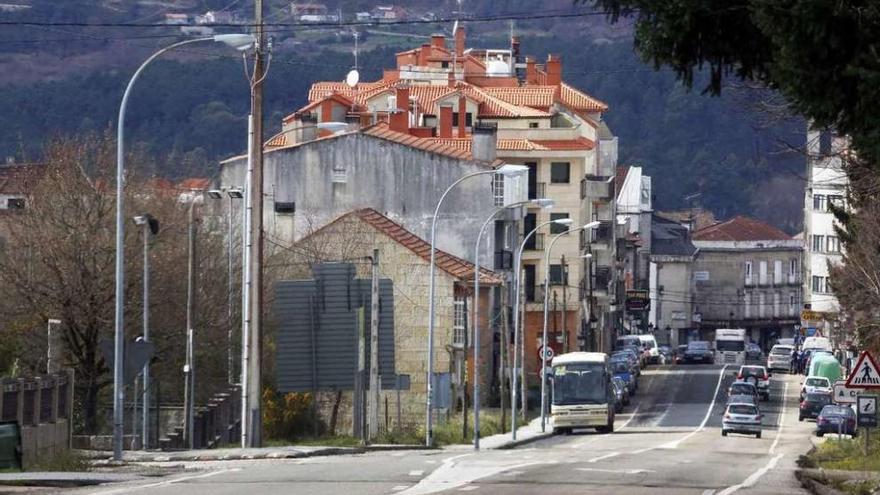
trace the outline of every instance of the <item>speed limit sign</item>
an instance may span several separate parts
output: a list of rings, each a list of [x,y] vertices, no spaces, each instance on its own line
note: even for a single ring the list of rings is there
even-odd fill
[[[539,359],[546,359],[547,361],[551,360],[554,356],[554,350],[550,347],[545,345],[540,348],[538,354]]]

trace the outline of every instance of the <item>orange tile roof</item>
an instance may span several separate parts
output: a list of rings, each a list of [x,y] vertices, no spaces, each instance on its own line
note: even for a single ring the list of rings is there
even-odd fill
[[[498,139],[496,147],[498,151],[550,151],[589,150],[594,149],[594,142],[586,138],[581,137],[573,140],[540,140],[518,139]],[[470,151],[472,146],[472,140],[469,138],[425,138],[459,150]]]
[[[286,146],[288,143],[288,141],[285,133],[282,132],[277,134],[268,140],[264,145],[267,148],[273,148]]]
[[[428,152],[439,154],[462,160],[473,160],[470,151],[470,145],[465,148],[449,141],[452,140],[443,140],[435,138],[422,138],[399,132],[393,131],[384,123],[380,123],[364,129],[361,131],[367,135],[394,142],[422,150]],[[496,166],[504,163],[500,160],[497,160],[491,164]]]
[[[577,89],[563,82],[561,85],[560,99],[563,104],[570,106],[575,109],[590,112],[605,112],[608,108],[607,104],[584,93]]]
[[[695,231],[693,235],[693,240],[698,241],[759,241],[782,240],[792,240],[793,238],[781,230],[768,224],[752,218],[743,216],[737,216],[732,219],[709,226]]]
[[[549,108],[555,101],[555,97],[557,88],[554,86],[522,86],[520,87],[497,87],[481,88],[485,93],[511,104],[519,106],[526,106],[534,108]]]
[[[377,82],[361,82],[353,88],[349,86],[344,82],[325,81],[313,83],[310,89],[308,96],[309,102],[313,102],[318,101],[334,93],[339,94],[351,99],[363,93],[372,91],[380,87],[395,84],[395,82],[375,81]]]
[[[410,250],[424,260],[430,262],[431,247],[430,243],[414,234],[382,214],[371,208],[365,208],[348,213],[342,217],[353,215],[360,219],[396,242]],[[462,281],[469,281],[473,280],[475,264],[441,250],[437,249],[435,255],[435,260],[437,268]],[[503,282],[503,278],[495,272],[482,268],[480,270],[482,283],[499,284]]]

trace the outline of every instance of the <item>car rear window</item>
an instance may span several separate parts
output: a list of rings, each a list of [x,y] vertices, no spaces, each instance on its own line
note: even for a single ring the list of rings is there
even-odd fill
[[[708,342],[692,342],[688,344],[688,349],[700,350],[704,350],[709,348],[709,346]]]
[[[791,354],[792,350],[791,348],[785,347],[775,347],[771,350],[771,354],[776,355],[782,355],[786,356]]]
[[[823,387],[827,387],[829,384],[828,380],[824,378],[807,378],[806,385],[810,386]]]
[[[826,394],[806,394],[806,400],[810,402],[822,404],[827,404],[831,402],[830,396]]]
[[[728,411],[733,414],[752,415],[756,415],[757,413],[756,409],[754,406],[742,404],[736,404],[729,406]]]
[[[731,385],[731,394],[745,394],[752,395],[755,393],[755,389],[753,385],[749,384],[741,383],[736,383]]]
[[[827,405],[822,408],[821,415],[826,416],[833,415],[846,416],[855,415],[851,408],[847,407],[832,405]]]
[[[766,373],[762,367],[744,367],[740,370],[743,376],[762,376]]]

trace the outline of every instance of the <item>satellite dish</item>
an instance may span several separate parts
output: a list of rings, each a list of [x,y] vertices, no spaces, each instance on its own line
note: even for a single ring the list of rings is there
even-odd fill
[[[359,81],[359,73],[356,69],[352,69],[354,70],[349,71],[346,77],[346,83],[349,87],[353,87],[357,85]]]

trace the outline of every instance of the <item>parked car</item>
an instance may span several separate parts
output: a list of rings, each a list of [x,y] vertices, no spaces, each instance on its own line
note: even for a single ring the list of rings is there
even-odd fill
[[[637,380],[626,360],[612,358],[610,362],[611,364],[613,377],[622,379],[627,387],[628,395],[634,395],[638,387]]]
[[[818,437],[822,437],[825,433],[830,433],[834,434],[839,433],[856,437],[858,428],[856,424],[856,415],[852,408],[848,406],[830,404],[823,407],[817,418],[817,426],[815,432]]]
[[[764,366],[746,365],[741,367],[737,375],[737,379],[742,381],[751,382],[756,386],[760,396],[764,398],[764,400],[769,400],[770,394],[770,375]]]
[[[630,396],[632,395],[630,391],[629,386],[621,377],[615,375],[612,379],[623,392],[623,396],[621,397],[622,405],[626,406],[630,404]]]
[[[628,356],[631,362],[632,369],[636,376],[640,375],[642,366],[642,361],[640,355],[631,348],[628,347],[614,352],[611,357],[623,354]]]
[[[757,402],[759,394],[757,387],[754,384],[742,381],[734,381],[728,389],[728,396],[741,395],[750,395],[754,397]]]
[[[815,393],[833,394],[832,384],[828,378],[820,376],[807,376],[802,383],[800,394],[801,400],[808,394]]]
[[[758,344],[754,343],[749,343],[746,347],[746,359],[760,360],[763,356],[763,352],[761,348]]]
[[[624,405],[624,397],[628,397],[625,387],[619,380],[612,380],[612,389],[614,393],[614,409],[616,413],[622,412]]]
[[[722,436],[726,436],[731,433],[755,434],[757,438],[761,438],[762,424],[762,415],[759,409],[754,404],[742,403],[732,403],[727,406],[722,422]]]
[[[823,393],[809,393],[800,401],[799,416],[799,421],[802,421],[806,418],[817,418],[824,406],[831,404],[831,394]]]
[[[697,362],[704,363],[714,363],[714,353],[711,348],[710,343],[706,341],[693,341],[688,344],[684,356],[684,362],[689,363],[693,363]]]
[[[665,345],[661,345],[659,348],[660,358],[660,364],[673,364],[673,354],[672,350],[669,346]]]
[[[675,363],[678,364],[683,363],[686,351],[688,346],[686,344],[680,345],[675,349]]]
[[[778,344],[772,347],[767,359],[767,366],[770,371],[781,369],[787,371],[791,370],[791,359],[793,348],[793,346],[783,345]]]

